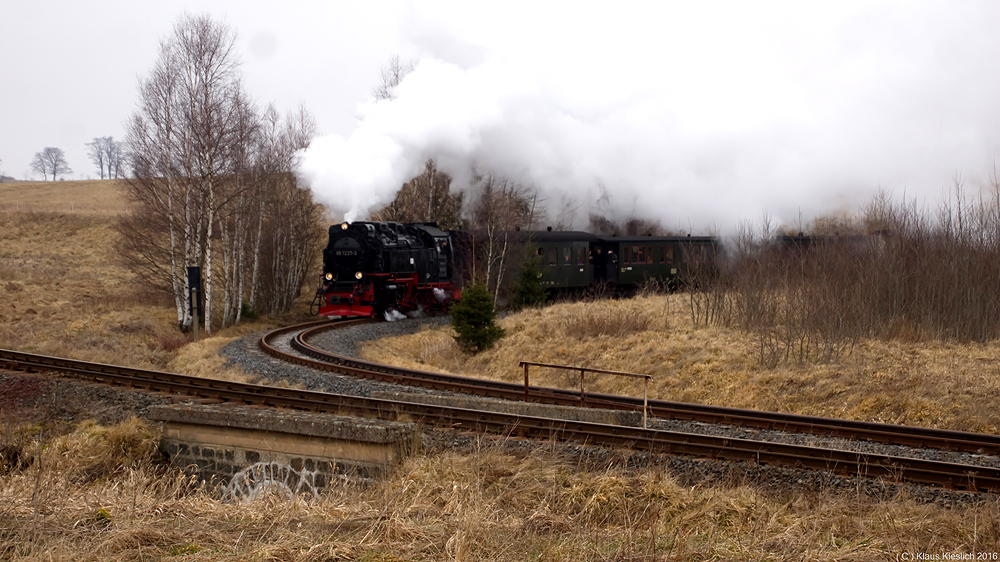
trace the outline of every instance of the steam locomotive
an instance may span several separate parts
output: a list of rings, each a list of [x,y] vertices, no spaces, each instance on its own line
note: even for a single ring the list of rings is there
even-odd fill
[[[324,252],[323,278],[314,301],[313,312],[325,316],[358,317],[391,316],[420,311],[445,310],[451,302],[460,299],[463,265],[475,252],[476,234],[459,231],[442,231],[434,223],[345,222],[330,227],[328,244]],[[625,292],[651,280],[674,286],[717,271],[718,240],[708,236],[660,237],[646,236],[610,237],[575,231],[549,231],[522,231],[509,233],[513,246],[532,246],[543,271],[541,284],[553,292],[572,292],[603,284]],[[511,264],[507,271],[516,270],[518,264]]]
[[[440,230],[435,224],[404,224],[393,222],[346,222],[329,227],[329,243],[324,251],[322,282],[312,308],[322,316],[367,317],[384,314],[400,314],[421,310],[446,309],[448,303],[461,297],[455,286],[455,259],[451,233]]]

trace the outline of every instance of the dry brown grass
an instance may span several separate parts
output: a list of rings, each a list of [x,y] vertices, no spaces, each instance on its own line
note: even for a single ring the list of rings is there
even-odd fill
[[[38,463],[37,444],[28,443],[32,465],[0,476],[0,560],[130,561],[159,559],[313,561],[344,560],[693,560],[892,560],[901,552],[961,553],[992,552],[1000,538],[1000,511],[995,503],[949,508],[919,504],[904,497],[879,502],[849,493],[811,492],[766,493],[740,484],[720,488],[682,487],[661,467],[625,469],[614,455],[589,462],[589,469],[560,455],[546,444],[509,453],[502,438],[482,440],[473,454],[444,453],[412,456],[390,476],[365,487],[341,484],[315,499],[290,501],[266,498],[249,503],[224,503],[179,473],[158,468],[150,462],[153,432],[134,421],[108,428],[89,425],[45,445]]]
[[[0,183],[0,347],[67,357],[146,368],[168,369],[189,374],[241,380],[253,380],[238,370],[224,370],[216,351],[236,337],[273,327],[290,319],[265,320],[222,331],[191,346],[191,335],[178,332],[172,302],[137,285],[116,258],[113,247],[116,234],[112,227],[124,205],[117,181]],[[300,309],[292,316],[302,316]]]
[[[581,303],[568,303],[514,314],[500,321],[508,335],[491,350],[470,358],[458,350],[447,327],[366,344],[362,351],[367,358],[392,364],[516,382],[523,381],[522,360],[652,374],[656,378],[650,388],[651,397],[738,407],[995,433],[1000,431],[1000,342],[962,344],[898,340],[861,342],[852,354],[839,363],[784,366],[773,369],[760,366],[753,336],[730,328],[693,328],[686,294]],[[586,383],[594,391],[641,395],[641,385],[632,380],[596,375]],[[578,374],[539,369],[532,372],[532,384],[577,388]]]
[[[171,324],[169,309],[156,305],[153,299],[131,283],[128,275],[116,262],[112,249],[111,217],[45,212],[0,212],[0,346],[55,355],[141,366],[163,366],[173,349],[182,344]]]
[[[8,212],[29,213],[33,212],[67,214],[94,216],[115,216],[125,211],[125,204],[120,192],[123,180],[88,180],[84,181],[28,182],[0,183],[0,213]]]

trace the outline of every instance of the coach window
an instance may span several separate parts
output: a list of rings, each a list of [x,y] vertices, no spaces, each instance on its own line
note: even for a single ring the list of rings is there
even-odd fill
[[[644,252],[642,246],[632,246],[633,257],[633,261],[640,264],[645,262]]]
[[[658,249],[658,262],[661,264],[665,263],[665,259],[666,255],[665,250],[666,250],[666,246],[659,246]]]
[[[646,263],[650,264],[654,263],[653,254],[653,250],[652,246],[647,246],[646,249]]]
[[[625,264],[630,264],[631,260],[630,247],[624,245],[623,250],[622,263]]]
[[[579,247],[577,255],[577,265],[585,265],[587,261],[587,248],[583,247]]]
[[[665,249],[666,263],[673,263],[674,259],[674,246],[666,246]]]
[[[553,247],[549,249],[549,256],[548,265],[553,266],[557,265],[557,248]]]
[[[563,256],[563,260],[562,265],[572,265],[572,251],[571,247],[564,247]]]

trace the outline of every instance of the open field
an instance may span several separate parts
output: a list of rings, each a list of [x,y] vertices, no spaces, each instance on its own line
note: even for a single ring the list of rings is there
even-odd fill
[[[246,504],[225,503],[155,461],[156,430],[134,421],[107,428],[83,423],[66,433],[30,411],[0,411],[0,560],[271,560],[284,561],[379,560],[896,560],[901,553],[957,554],[994,553],[1000,540],[1000,503],[991,498],[945,507],[906,497],[876,498],[861,493],[802,488],[779,490],[738,478],[723,486],[684,486],[662,465],[633,466],[622,452],[580,447],[575,457],[554,444],[523,445],[500,438],[476,440],[456,451],[428,443],[390,476],[365,487],[344,484],[315,500],[267,498]],[[753,340],[738,331],[693,327],[684,294],[582,304],[569,302],[504,318],[508,336],[495,349],[472,359],[459,353],[446,328],[366,345],[367,357],[421,368],[520,380],[519,359],[653,373],[654,395],[662,398],[994,432],[1000,424],[997,382],[1000,377],[1000,345],[864,341],[840,363],[764,369],[757,364]],[[213,376],[244,376],[237,371],[222,372],[217,350],[236,337],[302,318],[302,314],[235,327],[195,344],[176,330],[172,308],[134,285],[114,260],[112,223],[122,206],[112,185],[95,182],[56,182],[48,184],[0,184],[0,347]],[[631,394],[642,392],[634,382],[602,378],[588,383],[590,389]],[[574,388],[578,380],[532,370],[534,383]],[[81,183],[102,194],[88,204],[78,191]],[[11,193],[28,185],[40,186],[28,200]]]
[[[25,182],[8,182],[0,183],[0,212],[23,212],[68,213],[82,215],[115,216],[125,211],[126,205],[120,194],[121,180],[87,180],[81,181]]]

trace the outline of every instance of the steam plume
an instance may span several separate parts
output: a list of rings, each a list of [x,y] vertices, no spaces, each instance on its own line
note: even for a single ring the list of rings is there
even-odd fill
[[[558,4],[505,4],[490,11],[468,6],[414,8],[405,28],[421,61],[394,91],[395,99],[364,103],[358,109],[358,126],[350,135],[321,137],[303,154],[300,172],[321,202],[344,211],[349,221],[391,201],[397,188],[420,171],[428,157],[457,179],[453,188],[468,188],[475,171],[499,173],[538,189],[550,207],[564,204],[582,227],[590,210],[662,220],[665,226],[699,232],[770,214],[778,224],[861,203],[880,185],[936,200],[958,169],[969,175],[987,170],[998,148],[1000,80],[995,79],[1000,39],[989,31],[1000,25],[1000,13],[992,4],[886,3],[840,4],[824,7],[798,2],[787,4],[666,4],[651,10],[648,3],[628,4],[615,13]]]

